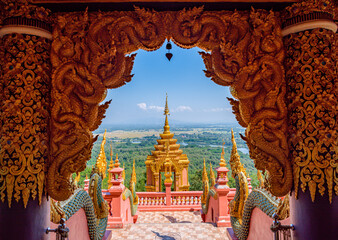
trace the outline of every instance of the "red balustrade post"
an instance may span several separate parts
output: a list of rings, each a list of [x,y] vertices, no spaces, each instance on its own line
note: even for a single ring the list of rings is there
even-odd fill
[[[170,182],[166,182],[164,183],[166,190],[166,206],[171,206],[171,187],[172,183]]]
[[[227,172],[230,171],[224,166],[217,168],[217,178],[215,186],[215,189],[217,193],[218,203],[218,211],[219,209],[218,215],[216,219],[216,223],[218,227],[230,227],[231,225],[229,212],[228,207],[228,194],[230,190],[228,185],[227,184],[228,180],[227,176]]]
[[[84,181],[84,189],[87,193],[88,192],[89,186],[89,181],[90,181],[86,176],[86,179]]]
[[[252,190],[251,179],[249,176],[247,179],[248,184],[248,188],[249,194]]]
[[[122,210],[122,202],[123,204],[122,194],[125,188],[125,187],[122,183],[123,179],[122,178],[122,173],[123,169],[119,167],[116,167],[109,171],[112,175],[111,185],[112,183],[112,185],[110,189],[108,189],[109,192],[111,197],[110,210],[111,208],[112,217],[108,219],[108,227],[113,228],[123,228],[124,223],[125,221],[124,217]]]

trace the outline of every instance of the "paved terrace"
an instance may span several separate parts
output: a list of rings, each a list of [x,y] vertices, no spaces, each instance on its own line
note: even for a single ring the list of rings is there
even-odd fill
[[[203,223],[199,211],[189,212],[182,211],[178,212],[138,212],[138,219],[136,224],[130,224],[122,229],[112,229],[113,235],[112,239],[141,240],[229,240],[226,236],[226,228],[218,228],[209,223]]]

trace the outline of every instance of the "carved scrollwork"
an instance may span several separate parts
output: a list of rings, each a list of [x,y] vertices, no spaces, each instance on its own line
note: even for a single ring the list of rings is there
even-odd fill
[[[327,192],[331,203],[334,194],[338,196],[338,181],[337,174],[338,170],[337,149],[337,80],[337,61],[334,43],[335,39],[335,35],[332,31],[318,28],[317,29],[295,33],[285,37],[285,44],[287,47],[286,75],[289,81],[288,90],[288,109],[290,126],[289,131],[290,136],[289,141],[291,156],[293,163],[294,185],[296,198],[300,187],[304,193],[308,189],[310,193],[313,202],[317,194],[323,195]]]
[[[2,38],[0,59],[2,59],[1,70],[1,101],[0,105],[1,113],[1,128],[0,171],[0,196],[3,203],[6,199],[10,208],[14,197],[17,202],[22,199],[25,208],[30,197],[34,199],[38,198],[40,204],[43,195],[44,189],[46,166],[49,152],[48,151],[49,140],[48,135],[49,104],[50,98],[49,94],[50,74],[49,54],[50,44],[49,40],[36,36],[17,34],[6,35]]]
[[[52,111],[52,159],[47,186],[52,197],[62,201],[70,195],[68,179],[71,172],[82,170],[90,156],[90,149],[94,139],[91,134],[103,117],[107,105],[98,105],[104,98],[106,89],[119,87],[130,81],[132,77],[131,72],[135,55],[127,55],[141,48],[150,51],[160,48],[166,39],[171,39],[178,45],[184,48],[198,47],[209,52],[201,53],[206,66],[205,74],[218,84],[225,86],[231,86],[231,90],[236,100],[230,100],[237,118],[242,126],[247,127],[245,139],[250,149],[251,156],[255,161],[257,168],[268,171],[270,175],[271,192],[278,196],[284,195],[291,189],[292,181],[291,165],[288,159],[288,147],[286,139],[286,119],[284,70],[282,66],[284,54],[278,18],[271,12],[263,11],[240,12],[236,11],[206,12],[201,7],[175,12],[156,12],[137,8],[131,12],[119,12],[58,14],[54,31],[51,57],[53,66]]]

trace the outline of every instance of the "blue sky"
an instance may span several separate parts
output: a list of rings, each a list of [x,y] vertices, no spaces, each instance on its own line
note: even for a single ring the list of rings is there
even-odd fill
[[[132,81],[117,89],[109,90],[106,100],[113,99],[107,111],[103,124],[113,124],[162,123],[164,118],[163,115],[163,109],[165,102],[165,95],[168,94],[168,103],[171,114],[169,120],[172,123],[232,123],[236,122],[235,118],[231,111],[231,107],[226,98],[230,96],[229,88],[218,85],[205,76],[203,71],[205,68],[202,58],[197,52],[201,50],[197,48],[189,49],[184,49],[172,44],[173,59],[169,62],[165,56],[166,51],[165,44],[158,51],[150,52],[140,50],[136,52],[137,54],[132,72],[134,75]]]

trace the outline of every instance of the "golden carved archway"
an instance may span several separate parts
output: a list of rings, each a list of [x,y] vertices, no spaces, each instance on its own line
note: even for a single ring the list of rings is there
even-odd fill
[[[286,133],[285,79],[283,66],[284,54],[279,18],[274,13],[263,10],[206,12],[201,8],[196,8],[174,12],[157,12],[137,8],[131,12],[93,12],[63,13],[55,16],[51,57],[53,69],[52,81],[51,154],[48,171],[47,184],[48,193],[56,200],[65,200],[72,194],[69,179],[71,173],[83,170],[91,154],[91,149],[95,139],[91,133],[100,125],[109,103],[100,104],[105,98],[107,89],[120,87],[132,79],[131,72],[135,55],[127,55],[139,49],[150,51],[160,48],[166,39],[170,39],[182,48],[198,47],[206,51],[201,54],[206,66],[205,74],[218,84],[231,87],[231,92],[235,99],[229,99],[238,122],[246,128],[245,139],[250,150],[250,156],[254,159],[256,168],[269,171],[270,191],[277,196],[282,196],[290,191],[292,184],[292,175],[291,164],[288,159],[288,149]]]

